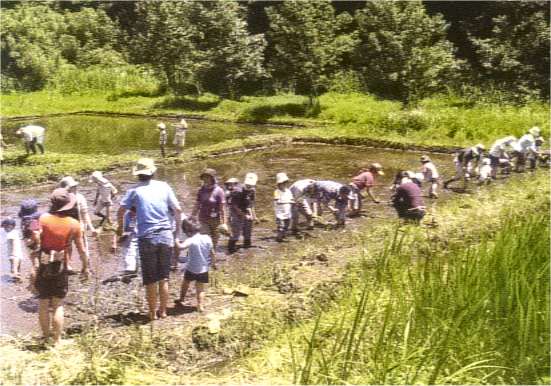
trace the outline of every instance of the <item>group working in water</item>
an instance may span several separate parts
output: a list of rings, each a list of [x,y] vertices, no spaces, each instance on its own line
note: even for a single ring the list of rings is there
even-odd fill
[[[199,174],[202,184],[197,190],[192,211],[184,214],[179,201],[170,185],[155,178],[157,167],[153,158],[141,158],[135,164],[131,171],[137,182],[122,194],[101,171],[92,172],[89,180],[97,186],[92,212],[100,221],[94,225],[87,200],[78,190],[79,182],[71,176],[63,177],[49,198],[50,206],[46,213],[40,213],[35,198],[24,199],[18,214],[20,221],[19,230],[15,218],[4,218],[1,224],[5,256],[11,261],[11,272],[15,282],[21,282],[21,261],[25,250],[32,261],[29,288],[39,299],[39,321],[44,339],[59,342],[63,329],[63,301],[69,289],[69,275],[74,273],[71,256],[75,247],[80,258],[80,275],[84,281],[90,276],[90,260],[89,235],[96,236],[100,228],[113,230],[112,251],[121,250],[122,276],[130,280],[141,272],[150,320],[166,317],[169,300],[169,279],[171,272],[177,271],[180,253],[187,250],[179,297],[175,301],[176,306],[184,305],[189,287],[194,283],[197,309],[201,313],[205,308],[205,293],[210,270],[216,268],[218,246],[222,234],[228,236],[227,254],[236,253],[240,247],[246,249],[255,246],[254,230],[256,222],[256,191],[258,176],[252,171],[245,175],[242,183],[235,175],[220,182],[216,170],[208,167]],[[390,197],[383,199],[376,196],[373,189],[384,172],[383,164],[376,162],[367,165],[346,183],[325,179],[301,179],[292,181],[285,171],[276,171],[273,194],[274,240],[281,243],[291,234],[298,234],[327,222],[323,219],[325,210],[334,218],[333,228],[345,228],[348,221],[364,212],[364,199],[377,204],[388,202],[395,208],[398,217],[413,224],[419,224],[426,214],[425,198],[437,200],[442,179],[437,167],[427,154],[419,158],[419,171],[400,171],[394,179]],[[533,127],[519,139],[510,136],[494,141],[487,154],[482,144],[460,150],[454,155],[455,175],[444,182],[444,188],[457,181],[462,181],[464,185],[473,180],[478,184],[486,184],[497,178],[498,172],[506,176],[513,170],[519,172],[549,164],[549,152],[540,150],[543,143],[539,128]],[[45,129],[31,124],[18,130],[28,152],[36,153],[36,146],[43,154]],[[184,145],[187,122],[182,118],[176,126],[175,143],[180,154]],[[161,154],[165,158],[167,141],[166,124],[158,123]],[[423,195],[423,184],[428,185],[427,193]]]

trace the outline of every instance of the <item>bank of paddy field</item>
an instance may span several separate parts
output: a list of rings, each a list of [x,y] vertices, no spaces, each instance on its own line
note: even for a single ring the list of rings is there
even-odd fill
[[[33,352],[27,340],[5,339],[1,348],[2,356],[11,359],[2,364],[2,376],[6,383],[128,383],[132,384],[253,382],[270,383],[410,383],[547,383],[549,370],[549,252],[547,243],[549,222],[549,189],[547,172],[542,171],[534,175],[525,175],[470,195],[463,194],[434,208],[423,226],[400,225],[394,221],[378,222],[370,218],[356,229],[289,249],[276,269],[254,270],[248,274],[247,287],[240,289],[248,295],[237,299],[228,318],[216,309],[217,318],[203,318],[187,324],[178,323],[142,325],[113,329],[90,326],[59,349]],[[285,283],[291,290],[283,293],[266,288]],[[212,329],[212,320],[218,320],[218,328]]]
[[[294,95],[282,95],[270,97],[245,97],[240,101],[223,100],[209,95],[198,98],[169,96],[113,98],[107,94],[62,96],[56,93],[39,92],[2,96],[2,117],[9,120],[17,117],[50,114],[88,112],[118,114],[134,114],[159,120],[182,115],[188,117],[222,121],[295,125],[277,129],[267,126],[264,132],[261,127],[252,137],[224,140],[215,144],[203,144],[185,152],[179,160],[185,160],[216,153],[266,145],[287,140],[367,145],[367,141],[379,141],[379,145],[400,148],[419,146],[442,148],[453,148],[472,145],[480,141],[488,147],[495,139],[511,134],[520,136],[533,125],[541,126],[544,137],[549,137],[549,106],[542,102],[534,102],[521,106],[506,105],[477,102],[451,95],[422,100],[416,107],[404,108],[400,103],[380,100],[366,94],[343,94],[329,93],[319,97],[319,105],[310,106],[306,97]],[[98,168],[111,169],[127,164],[140,155],[156,156],[155,152],[146,153],[137,151],[115,154],[83,155],[77,149],[61,153],[50,153],[45,157],[24,157],[20,143],[16,142],[4,151],[3,184],[9,186],[54,180],[65,174],[82,174]],[[115,134],[117,127],[111,128]],[[167,162],[179,162],[172,159]],[[153,124],[151,130],[156,130]]]

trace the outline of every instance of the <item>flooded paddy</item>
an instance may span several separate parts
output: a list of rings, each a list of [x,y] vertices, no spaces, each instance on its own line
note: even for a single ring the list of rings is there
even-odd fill
[[[191,213],[196,192],[200,184],[199,175],[202,169],[208,166],[217,169],[221,182],[230,177],[236,177],[242,180],[245,174],[252,171],[259,175],[256,210],[260,221],[253,234],[254,247],[231,256],[227,256],[224,249],[228,238],[222,237],[218,250],[219,270],[216,274],[220,281],[240,282],[247,272],[277,262],[288,248],[299,243],[315,243],[316,238],[337,235],[336,231],[323,227],[316,228],[304,241],[290,237],[283,244],[275,243],[272,197],[276,172],[286,172],[292,181],[303,178],[328,179],[347,183],[362,165],[378,161],[384,166],[386,174],[378,179],[374,191],[381,200],[386,201],[390,198],[390,187],[396,171],[403,169],[418,170],[420,153],[345,146],[313,145],[291,145],[289,146],[255,151],[187,163],[176,167],[160,167],[156,178],[167,181],[173,187],[185,213]],[[110,250],[113,233],[106,231],[97,238],[90,237],[92,279],[83,286],[77,276],[72,276],[69,294],[67,298],[66,323],[68,327],[82,325],[94,317],[114,321],[132,313],[139,321],[143,303],[143,293],[140,277],[127,284],[119,281],[102,285],[102,281],[121,271],[121,259],[118,253],[113,254]],[[0,287],[1,291],[0,305],[1,309],[0,332],[6,333],[38,331],[37,314],[37,300],[26,289],[26,277],[22,284],[9,283],[9,264],[5,259],[2,263]],[[3,192],[1,216],[17,216],[18,206],[23,198],[33,197],[39,200],[42,211],[46,211],[48,206],[48,196],[54,186],[46,185],[27,190],[22,189]],[[394,211],[387,203],[376,204],[366,201],[365,215],[360,218],[350,219],[346,229],[352,229],[362,222],[397,218]],[[108,176],[122,193],[135,182],[129,170],[122,170]],[[432,157],[444,176],[449,176],[453,169],[451,155],[432,154]],[[85,179],[81,177],[79,190],[92,204],[96,188]],[[176,296],[181,274],[173,274],[171,281],[171,296]],[[30,270],[29,261],[25,260],[21,266],[25,276]],[[73,264],[76,270],[79,266],[79,257],[75,254]],[[195,318],[197,314],[191,309],[186,317]],[[435,205],[435,200],[426,199],[427,206]],[[446,200],[449,193],[444,193],[438,201]],[[333,221],[329,215],[325,214],[326,220]]]
[[[7,120],[2,123],[2,134],[5,141],[9,144],[16,144],[22,147],[21,140],[14,134],[18,128],[28,124],[40,125],[46,128],[45,147],[47,151],[62,153],[85,153],[120,154],[127,151],[142,150],[154,150],[159,148],[159,131],[156,126],[161,120],[167,125],[168,139],[168,150],[172,147],[175,119],[89,115],[63,115],[65,116],[43,117],[35,119]],[[189,130],[186,135],[186,146],[206,145],[230,139],[241,138],[257,134],[268,134],[278,129],[276,127],[216,122],[188,119]]]

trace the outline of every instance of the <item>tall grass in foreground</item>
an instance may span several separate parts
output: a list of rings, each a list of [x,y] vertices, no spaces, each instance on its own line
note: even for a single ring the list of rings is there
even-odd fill
[[[436,251],[431,245],[421,245],[401,231],[397,231],[395,237],[371,266],[365,268],[362,284],[341,302],[339,311],[322,315],[303,342],[292,344],[295,382],[306,384],[314,383],[393,384],[482,384],[533,384],[549,382],[549,215],[544,213],[510,218],[497,234],[470,248],[459,245],[447,250]],[[426,255],[411,261],[420,247]]]

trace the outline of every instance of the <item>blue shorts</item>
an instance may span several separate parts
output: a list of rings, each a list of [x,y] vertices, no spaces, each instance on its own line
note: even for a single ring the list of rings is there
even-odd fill
[[[169,278],[172,255],[173,255],[173,239],[171,230],[166,231],[164,230],[151,236],[143,237],[138,240],[138,246],[142,270],[143,285],[153,284],[162,280],[166,280]]]

